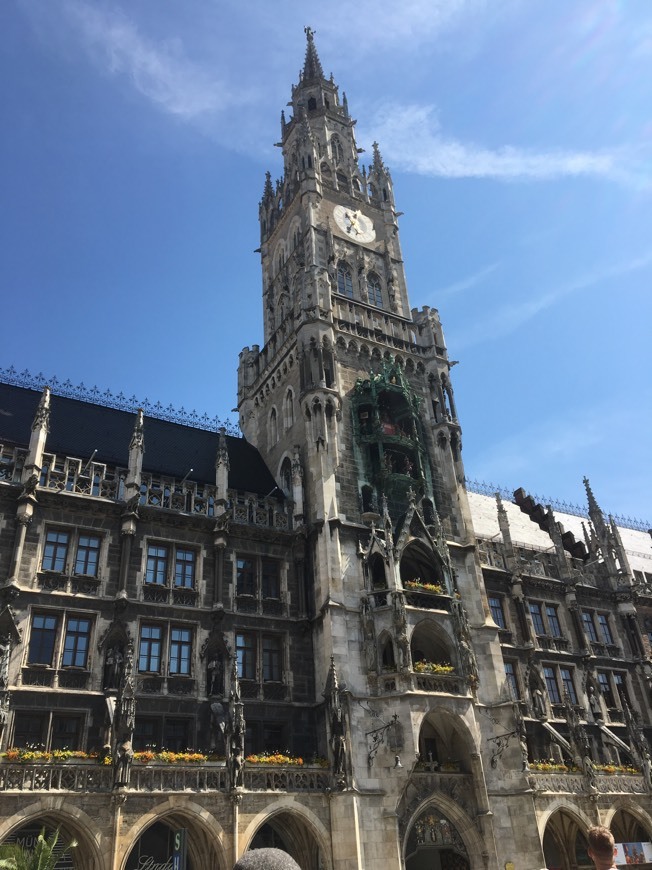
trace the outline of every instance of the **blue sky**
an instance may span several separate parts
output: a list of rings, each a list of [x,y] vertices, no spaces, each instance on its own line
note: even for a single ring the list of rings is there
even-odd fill
[[[294,0],[122,0],[5,0],[0,6],[0,74],[5,83],[0,104],[0,161],[3,195],[1,268],[5,319],[0,364],[224,416],[235,406],[237,356],[243,346],[263,342],[257,210],[266,168],[280,176],[279,119],[303,63],[306,23],[314,27],[321,62],[347,95],[366,163],[375,137],[393,176],[411,304],[438,307],[445,328],[461,422],[467,475],[573,502],[583,502],[582,475],[587,474],[604,509],[650,519],[652,425],[650,326],[652,318],[652,17],[646,0],[363,0],[325,4]]]

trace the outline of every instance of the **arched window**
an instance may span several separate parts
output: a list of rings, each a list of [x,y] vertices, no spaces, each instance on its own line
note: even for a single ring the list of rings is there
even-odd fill
[[[344,189],[348,188],[348,182],[347,178],[343,172],[338,171],[336,174],[338,185],[338,187]]]
[[[278,439],[278,432],[277,413],[275,408],[273,408],[270,414],[269,423],[269,441],[270,447],[277,443]]]
[[[339,293],[349,298],[353,298],[352,275],[350,270],[346,264],[341,264],[338,266],[337,277],[337,288]]]
[[[280,473],[281,481],[281,487],[284,493],[288,498],[292,496],[292,471],[290,459],[286,456],[282,464]]]
[[[369,304],[378,307],[382,307],[383,301],[381,286],[379,277],[374,273],[369,273],[367,277],[367,292]]]
[[[316,110],[317,106],[317,103],[315,97],[310,97],[308,100],[308,111],[312,111]]]
[[[344,160],[343,153],[343,149],[339,138],[337,135],[333,135],[331,139],[331,148],[332,158],[335,165],[339,165]]]
[[[285,399],[284,408],[284,422],[286,430],[291,428],[294,423],[294,418],[293,395],[292,390],[288,389]]]

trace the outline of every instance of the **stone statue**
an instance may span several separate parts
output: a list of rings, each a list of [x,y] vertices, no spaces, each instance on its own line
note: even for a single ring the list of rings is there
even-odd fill
[[[220,656],[215,653],[210,658],[207,665],[207,695],[223,695],[224,689],[224,671],[223,662]]]
[[[105,661],[104,676],[104,689],[118,689],[120,686],[123,670],[124,657],[122,651],[119,647],[113,647],[107,650]]]
[[[130,773],[130,769],[134,756],[131,739],[126,739],[119,744],[117,750],[117,757],[114,762],[114,787],[123,787],[129,785]]]
[[[547,718],[545,702],[541,689],[537,687],[533,690],[532,695],[533,706],[535,714],[538,718],[543,719]]]
[[[346,751],[346,744],[345,725],[341,708],[337,708],[333,714],[331,725],[331,746],[333,753],[333,771],[336,776],[341,776],[345,774]]]

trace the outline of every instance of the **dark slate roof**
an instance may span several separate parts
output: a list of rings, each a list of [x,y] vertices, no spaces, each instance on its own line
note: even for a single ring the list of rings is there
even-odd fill
[[[96,448],[95,461],[127,468],[129,446],[135,422],[135,414],[79,400],[53,395],[51,401],[50,427],[45,450],[89,460]],[[219,437],[217,433],[145,416],[144,426],[145,450],[142,470],[182,479],[193,468],[188,480],[207,483],[215,483],[215,462]],[[41,394],[37,391],[0,383],[0,443],[12,443],[27,448],[33,419]],[[258,451],[244,439],[226,435],[230,463],[229,488],[267,495],[274,489],[276,483]]]

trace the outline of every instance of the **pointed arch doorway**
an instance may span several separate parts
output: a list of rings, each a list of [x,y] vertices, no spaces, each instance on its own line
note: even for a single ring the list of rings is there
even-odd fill
[[[406,870],[470,870],[470,864],[466,848],[456,828],[445,815],[435,808],[429,807],[418,816],[411,829],[406,843],[405,864]]]

